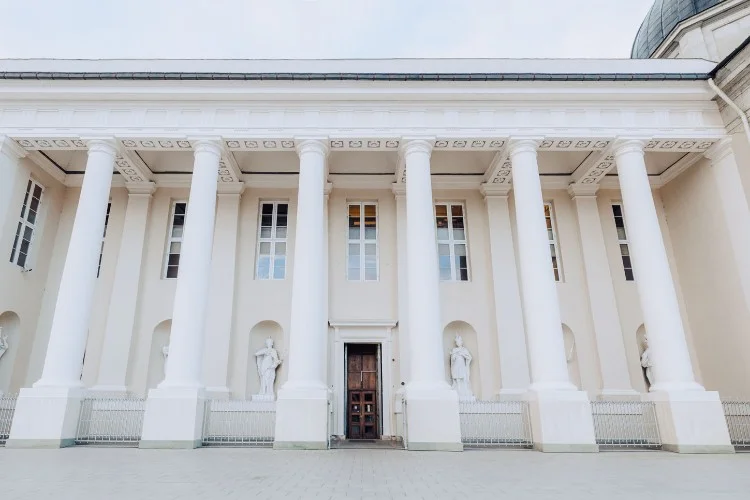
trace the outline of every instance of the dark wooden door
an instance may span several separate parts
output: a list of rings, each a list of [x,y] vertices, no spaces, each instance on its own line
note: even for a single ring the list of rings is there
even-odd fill
[[[350,346],[347,357],[347,438],[352,439],[377,439],[379,435],[378,384],[378,367],[377,346],[366,345],[361,346]]]

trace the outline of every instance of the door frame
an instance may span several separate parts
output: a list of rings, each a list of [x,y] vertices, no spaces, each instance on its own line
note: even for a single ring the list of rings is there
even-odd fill
[[[374,344],[379,345],[380,362],[379,371],[379,433],[381,439],[393,437],[392,414],[392,361],[393,357],[392,340],[392,331],[398,322],[387,320],[385,321],[331,321],[330,325],[333,329],[332,355],[333,363],[333,427],[332,434],[343,438],[346,434],[346,405],[347,401],[346,366],[346,344]]]

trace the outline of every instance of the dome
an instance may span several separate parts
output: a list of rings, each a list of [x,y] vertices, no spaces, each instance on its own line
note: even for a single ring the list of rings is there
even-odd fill
[[[724,0],[656,0],[646,16],[636,36],[632,49],[631,58],[643,59],[649,58],[661,43],[666,39],[677,24],[718,4]]]

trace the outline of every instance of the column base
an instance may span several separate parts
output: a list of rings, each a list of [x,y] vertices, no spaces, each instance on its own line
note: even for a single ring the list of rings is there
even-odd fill
[[[86,393],[85,389],[77,388],[37,387],[21,389],[17,401],[9,438],[6,443],[6,448],[60,448],[74,445],[77,431],[82,399]]]
[[[501,389],[496,395],[496,400],[503,401],[517,401],[526,399],[527,389],[512,389]]]
[[[203,389],[197,388],[180,388],[173,387],[151,389],[148,394],[145,411],[142,436],[139,444],[139,448],[156,449],[190,449],[200,447],[202,442],[202,434],[205,400],[205,393]]]
[[[411,384],[406,387],[406,449],[413,451],[463,451],[460,428],[458,394],[446,384],[429,387],[420,387],[415,384]]]
[[[320,388],[282,388],[279,392],[276,404],[276,419],[274,449],[281,450],[320,450],[328,448],[329,432],[329,418],[328,391],[324,386]]]
[[[530,408],[533,444],[535,449],[545,452],[598,452],[599,448],[596,441],[591,407],[586,392],[582,391],[530,391],[527,396]]]
[[[599,400],[622,401],[641,401],[641,393],[631,389],[626,389],[622,390],[618,389],[602,389],[595,399]]]
[[[90,389],[92,397],[122,397],[127,396],[129,392],[127,387],[123,385],[97,385]]]
[[[225,386],[212,386],[205,388],[206,398],[209,399],[231,399],[231,391]]]
[[[664,450],[680,453],[734,453],[734,448],[731,444],[722,405],[718,392],[710,391],[656,391],[643,396],[643,400],[655,402],[657,418],[662,442],[662,446]]]

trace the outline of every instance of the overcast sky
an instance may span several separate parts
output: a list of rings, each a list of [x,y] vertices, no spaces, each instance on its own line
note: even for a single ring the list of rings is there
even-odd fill
[[[0,0],[0,58],[344,58],[455,57],[541,58],[572,57],[627,57],[638,28],[653,0]]]

